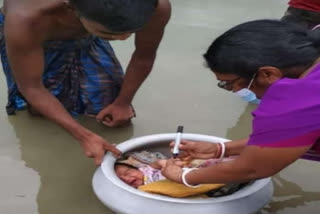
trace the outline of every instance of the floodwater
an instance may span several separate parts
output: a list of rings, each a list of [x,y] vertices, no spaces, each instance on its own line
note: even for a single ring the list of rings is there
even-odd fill
[[[185,132],[206,134],[235,139],[246,137],[250,131],[251,117],[250,112],[256,107],[242,101],[237,97],[216,87],[217,82],[212,74],[203,64],[202,55],[214,38],[229,28],[242,22],[262,18],[277,18],[281,17],[286,7],[287,0],[202,0],[198,1],[190,0],[172,0],[173,15],[158,53],[158,57],[152,73],[138,92],[133,103],[137,112],[137,116],[130,127],[115,129],[110,129],[96,123],[94,119],[81,117],[79,121],[84,125],[104,137],[112,143],[119,143],[130,138],[157,133],[175,132],[177,125],[185,125]],[[112,214],[110,210],[102,205],[95,196],[92,190],[91,181],[95,168],[92,160],[86,158],[77,142],[62,129],[43,118],[32,117],[26,112],[20,112],[16,115],[8,117],[5,112],[6,96],[6,87],[3,75],[1,75],[0,81],[0,137],[0,213],[7,214],[25,213],[30,214],[68,214],[72,213],[85,214]],[[301,160],[296,162],[273,178],[275,190],[273,201],[258,214],[265,214],[273,213],[282,214],[319,213],[320,207],[319,174],[320,164]],[[127,41],[112,43],[121,62],[125,68],[133,49],[133,42],[132,38]]]

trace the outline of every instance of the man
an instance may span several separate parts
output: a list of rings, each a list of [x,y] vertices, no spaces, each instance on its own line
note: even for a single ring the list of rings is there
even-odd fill
[[[34,112],[35,111],[55,122],[64,128],[79,141],[87,156],[95,158],[95,164],[100,164],[105,151],[111,151],[116,155],[120,155],[120,151],[96,134],[87,129],[74,120],[71,115],[84,114],[96,115],[96,119],[106,125],[113,127],[122,125],[128,122],[134,115],[131,102],[137,90],[151,71],[156,55],[156,51],[164,33],[164,29],[170,17],[170,3],[166,0],[72,0],[68,1],[60,0],[5,0],[3,12],[0,17],[0,52],[9,92],[7,110],[8,114],[13,114],[16,109],[20,109],[26,106]],[[124,77],[119,63],[114,55],[112,48],[106,40],[125,40],[135,31],[135,50],[128,66]]]

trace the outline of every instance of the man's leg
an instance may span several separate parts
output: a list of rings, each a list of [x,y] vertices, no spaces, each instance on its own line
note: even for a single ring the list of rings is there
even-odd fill
[[[7,56],[6,47],[4,35],[4,26],[5,20],[4,16],[1,11],[0,14],[0,52],[3,71],[6,78],[7,87],[8,95],[8,101],[6,106],[6,110],[8,115],[13,115],[17,109],[24,109],[28,105],[27,104],[23,98],[23,97],[19,92],[16,84],[15,83],[9,63],[8,57]]]
[[[86,52],[82,51],[81,58],[81,64],[83,71],[83,75],[80,80],[81,84],[80,86],[82,103],[83,103],[86,114],[95,115],[99,113],[103,108],[112,103],[116,99],[119,94],[121,87],[124,73],[120,64],[116,57],[110,44],[106,41],[96,37],[92,37],[94,38],[91,42]]]

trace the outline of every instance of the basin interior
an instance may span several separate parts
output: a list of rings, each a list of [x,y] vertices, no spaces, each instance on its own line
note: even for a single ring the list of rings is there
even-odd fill
[[[169,145],[171,141],[157,141],[159,142],[149,143],[151,144],[142,145],[138,146],[131,150],[125,152],[140,151],[144,150],[148,151],[155,152],[160,152],[169,158],[172,157],[172,152],[171,154]]]
[[[134,148],[124,152],[128,152],[141,151],[144,150],[154,152],[160,152],[169,158],[173,157],[172,156],[169,145],[171,141],[163,141],[159,140],[159,141],[151,143],[145,145],[141,145],[134,147]],[[249,182],[243,183],[242,184],[238,186],[240,186],[234,193],[238,191],[243,188],[247,187],[253,184],[255,182],[253,181]],[[194,198],[191,200],[202,200],[200,199]],[[224,196],[227,196],[227,193],[226,195]],[[232,195],[230,194],[228,194],[228,195]],[[223,197],[222,195],[221,197]]]

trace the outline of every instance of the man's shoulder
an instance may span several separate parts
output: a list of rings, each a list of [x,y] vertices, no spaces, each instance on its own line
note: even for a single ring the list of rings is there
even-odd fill
[[[14,20],[26,19],[27,22],[30,19],[35,18],[39,15],[37,12],[36,7],[32,7],[32,5],[24,1],[11,0],[9,1],[4,1],[4,6],[3,4],[4,12],[5,16]]]
[[[170,1],[168,0],[158,0],[158,3],[157,8],[166,8],[166,7],[170,6]]]
[[[169,0],[158,0],[158,3],[157,8],[155,12],[155,13],[160,15],[162,16],[166,16],[170,14],[171,12],[171,5]]]
[[[14,26],[18,26],[23,25],[23,29],[29,29],[27,28],[35,29],[39,27],[43,27],[47,25],[49,20],[48,19],[49,16],[43,12],[46,7],[50,7],[50,4],[46,4],[41,0],[31,0],[25,1],[11,0],[9,1],[5,1],[4,8],[4,13],[7,21],[14,24]],[[38,4],[39,5],[34,5],[34,4]]]
[[[44,32],[46,32],[46,24],[47,26],[46,20],[42,17],[35,13],[31,13],[26,11],[18,10],[7,10],[5,16],[5,26],[4,31],[8,38],[18,46],[25,46],[28,42],[28,46],[37,43],[41,44],[44,39]]]
[[[5,11],[5,31],[10,35],[15,34],[18,38],[22,36],[20,35],[25,35],[26,38],[29,35],[35,39],[36,38],[40,38],[41,34],[42,34],[47,31],[48,23],[49,23],[47,17],[37,10],[25,8],[23,8],[19,6],[14,7],[10,6],[12,7],[7,7]]]
[[[171,5],[169,0],[159,0],[158,3],[157,7],[154,14],[149,22],[146,26],[146,28],[164,28],[165,26],[169,20],[171,15]]]

